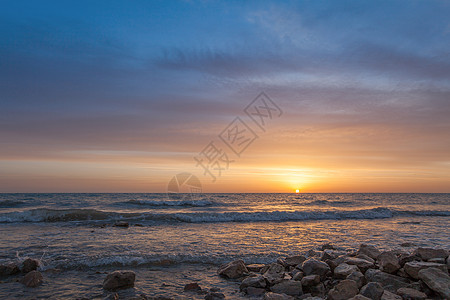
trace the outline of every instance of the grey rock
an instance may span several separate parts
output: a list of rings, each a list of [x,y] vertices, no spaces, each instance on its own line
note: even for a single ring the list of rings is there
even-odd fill
[[[330,268],[329,265],[324,262],[318,260],[314,258],[309,258],[309,259],[302,263],[302,269],[305,275],[318,275],[323,279],[325,278],[328,272],[330,272]]]
[[[266,281],[264,277],[265,276],[259,275],[255,276],[253,276],[245,278],[241,283],[240,288],[240,290],[243,290],[249,287],[264,288],[266,287]]]
[[[271,289],[272,292],[280,294],[284,294],[293,296],[297,296],[302,294],[303,292],[302,287],[302,283],[298,281],[292,280],[286,280],[288,281],[283,281],[272,286]]]
[[[428,268],[437,268],[441,270],[446,273],[447,271],[447,266],[443,264],[441,264],[430,262],[423,262],[413,261],[405,264],[404,267],[405,272],[410,276],[415,279],[418,279],[418,274],[420,270]]]
[[[269,283],[270,285],[275,284],[281,281],[284,277],[284,266],[281,265],[277,263],[272,263],[264,274],[264,276]]]
[[[20,271],[19,267],[14,263],[12,262],[4,265],[0,265],[0,277],[5,276],[13,275],[19,273]]]
[[[248,270],[245,265],[243,260],[237,260],[230,262],[221,266],[218,270],[218,274],[225,277],[232,279],[238,278],[243,276],[244,274],[248,273]]]
[[[29,272],[19,281],[19,282],[28,287],[36,287],[42,284],[43,278],[42,274],[38,271],[34,270]]]
[[[251,272],[259,272],[266,266],[263,264],[248,264],[250,265],[246,265],[247,270]]]
[[[391,252],[384,252],[379,255],[377,259],[380,267],[380,270],[384,272],[393,274],[399,270],[401,266],[400,265],[397,256],[395,255]]]
[[[352,272],[352,273],[348,275],[346,279],[352,280],[356,282],[358,287],[359,288],[360,288],[366,283],[366,279],[362,273],[358,270],[359,271]]]
[[[346,300],[351,298],[357,295],[358,293],[358,288],[356,282],[349,280],[346,279],[337,284],[333,289],[329,291],[327,299],[332,300]]]
[[[295,256],[287,257],[284,261],[286,265],[291,266],[296,266],[302,264],[306,259],[306,257],[302,255],[299,255]]]
[[[251,287],[246,288],[246,294],[249,296],[255,297],[256,296],[262,296],[267,291],[263,288],[259,288],[250,286]]]
[[[28,273],[35,270],[39,267],[39,261],[35,259],[29,258],[27,258],[27,259],[23,261],[22,266],[22,272],[24,273]]]
[[[403,298],[401,299],[410,300],[424,300],[428,297],[427,296],[426,294],[415,289],[409,288],[401,288],[397,290],[397,294]]]
[[[225,295],[221,293],[217,292],[209,292],[205,295],[204,299],[207,300],[216,300],[225,299]]]
[[[304,273],[301,271],[296,272],[294,275],[293,273],[292,279],[295,280],[299,281],[304,277]]]
[[[362,295],[373,300],[380,300],[383,294],[384,290],[382,286],[379,283],[375,282],[369,282],[369,283],[362,287],[360,293]]]
[[[135,273],[132,271],[115,271],[107,275],[103,282],[103,289],[107,290],[112,291],[120,289],[125,289],[129,288],[134,287],[135,277]]]
[[[284,294],[275,293],[271,292],[269,292],[265,294],[263,299],[266,300],[293,300],[294,298],[294,297]]]
[[[437,293],[446,299],[450,299],[450,276],[446,273],[439,269],[435,268],[424,269],[420,270],[418,276],[429,288]]]
[[[358,254],[364,254],[375,260],[381,253],[377,248],[371,245],[361,244],[358,251]]]
[[[381,300],[400,300],[402,299],[401,296],[395,294],[386,290],[385,290],[381,298]]]
[[[323,244],[320,249],[323,251],[328,249],[329,250],[336,250],[336,248],[330,243],[325,243],[327,244]]]
[[[301,280],[301,284],[306,287],[308,286],[312,286],[316,285],[320,283],[320,276],[318,275],[310,275],[303,277]]]
[[[396,292],[398,288],[404,287],[408,287],[409,283],[408,279],[397,276],[383,272],[379,270],[373,269],[369,269],[365,274],[365,276],[368,282],[377,282],[381,284],[381,285],[384,289],[394,293]]]
[[[347,257],[344,262],[350,265],[355,265],[360,269],[362,273],[365,273],[366,270],[373,267],[374,265],[375,264],[371,262],[360,258],[352,257]]]
[[[341,263],[341,264],[337,266],[334,270],[334,276],[339,279],[345,279],[347,276],[356,271],[359,271],[359,268],[355,265],[350,265],[346,263]]]
[[[364,254],[358,254],[354,257],[358,258],[363,259],[372,263],[375,263],[375,260],[368,256]]]
[[[417,248],[414,252],[414,253],[424,260],[427,261],[430,259],[437,258],[443,258],[445,259],[450,254],[444,249],[422,248]]]

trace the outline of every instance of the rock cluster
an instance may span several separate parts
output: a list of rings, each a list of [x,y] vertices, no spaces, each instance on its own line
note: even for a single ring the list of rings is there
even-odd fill
[[[22,263],[18,264],[11,262],[4,265],[0,265],[0,278],[3,277],[20,274],[21,272],[26,274],[18,281],[28,287],[36,287],[40,285],[43,281],[43,277],[41,273],[37,270],[40,264],[38,260],[30,258],[26,258]]]
[[[241,279],[240,291],[249,296],[270,300],[302,299],[313,300],[326,299],[330,300],[359,299],[389,300],[414,299],[450,299],[450,278],[449,274],[450,264],[449,251],[444,249],[418,248],[412,252],[407,252],[402,250],[382,251],[371,245],[362,244],[357,251],[341,251],[329,243],[316,250],[311,250],[304,254],[284,258],[267,265],[255,264],[246,265],[243,260],[233,261],[219,268],[218,274],[230,279]]]

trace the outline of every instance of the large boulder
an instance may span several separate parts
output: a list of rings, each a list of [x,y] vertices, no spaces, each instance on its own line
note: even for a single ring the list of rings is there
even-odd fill
[[[355,265],[350,265],[346,263],[341,263],[341,264],[337,266],[334,270],[334,276],[339,279],[345,279],[347,276],[356,271],[359,271],[359,268]]]
[[[232,279],[238,278],[243,276],[243,275],[248,273],[248,271],[245,265],[243,260],[236,260],[231,262],[230,262],[219,267],[218,272],[219,275]]]
[[[377,248],[371,245],[361,244],[358,251],[358,254],[364,254],[375,260],[381,253]]]
[[[12,262],[4,265],[0,265],[0,277],[5,276],[13,275],[19,273],[20,271],[19,267],[14,263]]]
[[[249,287],[264,288],[266,287],[266,281],[264,277],[265,276],[259,275],[255,276],[251,276],[246,278],[241,282],[240,289],[241,291],[244,290]]]
[[[309,258],[309,259],[302,263],[302,269],[305,275],[318,275],[323,279],[325,278],[328,272],[330,272],[330,266],[326,263],[318,260],[314,258]]]
[[[35,270],[28,272],[19,282],[23,284],[28,287],[35,287],[39,286],[42,282],[43,281],[43,277],[41,273],[38,271]]]
[[[292,280],[286,280],[272,286],[271,289],[272,292],[280,294],[284,294],[293,296],[297,296],[302,295],[303,292],[302,287],[302,283],[298,281]]]
[[[337,284],[333,289],[329,291],[327,299],[332,300],[346,300],[351,298],[357,295],[358,293],[358,288],[356,282],[349,280],[346,279]]]
[[[368,282],[378,282],[384,289],[394,293],[396,292],[398,288],[404,287],[408,287],[409,285],[409,281],[408,279],[397,276],[383,272],[379,270],[373,269],[369,269],[365,274],[365,276]]]
[[[439,258],[444,258],[444,259],[450,254],[444,249],[443,249],[423,248],[418,248],[413,252],[422,259],[426,261],[430,260],[428,259]]]
[[[424,293],[415,289],[411,288],[401,288],[397,290],[397,294],[403,298],[401,299],[414,300],[425,300],[427,297],[428,296]]]
[[[360,294],[373,300],[380,300],[383,294],[384,290],[382,286],[379,283],[375,282],[369,282],[369,283],[362,287],[360,291]]]
[[[397,256],[391,252],[384,252],[379,255],[377,259],[380,267],[380,270],[384,272],[391,273],[391,274],[396,272],[400,269],[400,265]]]
[[[107,290],[112,291],[120,289],[125,289],[134,287],[135,277],[135,273],[132,271],[115,271],[107,275],[103,282],[103,289]]]
[[[284,266],[281,265],[277,263],[274,263],[270,264],[267,270],[264,274],[264,276],[270,285],[275,284],[281,281],[284,277],[284,273],[285,269]]]
[[[428,268],[437,268],[441,270],[445,273],[447,273],[447,266],[443,264],[441,264],[430,262],[425,262],[413,261],[405,264],[404,267],[405,272],[410,276],[415,279],[418,279],[418,274],[420,270]]]
[[[28,258],[24,260],[22,264],[22,272],[24,273],[28,273],[35,270],[39,267],[39,261],[35,259],[29,258]]]
[[[435,268],[426,268],[428,269],[423,269],[419,271],[418,276],[428,287],[446,299],[450,299],[450,276],[445,272],[439,269]]]

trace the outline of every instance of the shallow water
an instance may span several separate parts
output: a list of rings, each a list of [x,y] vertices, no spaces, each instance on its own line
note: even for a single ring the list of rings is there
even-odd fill
[[[229,297],[238,298],[237,285],[218,278],[215,274],[218,265],[236,258],[242,258],[249,263],[269,263],[279,257],[299,253],[328,242],[344,247],[356,247],[362,242],[376,245],[383,249],[399,248],[401,243],[410,242],[417,246],[438,246],[450,248],[450,194],[212,194],[196,195],[195,199],[169,199],[163,194],[0,194],[0,262],[19,261],[26,257],[40,258],[42,262],[42,270],[61,269],[58,274],[44,273],[46,284],[32,291],[9,279],[0,283],[0,298],[48,297],[54,294],[51,298],[106,297],[100,285],[105,275],[94,272],[118,269],[134,269],[138,275],[135,289],[120,292],[126,294],[171,295],[182,293],[183,285],[197,279],[205,287],[220,286]],[[117,219],[130,222],[130,228],[111,227]],[[190,299],[198,296],[184,295]]]

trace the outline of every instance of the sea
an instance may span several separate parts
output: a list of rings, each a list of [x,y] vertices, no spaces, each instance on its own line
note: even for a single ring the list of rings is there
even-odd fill
[[[0,279],[0,299],[112,299],[117,295],[121,300],[141,295],[167,297],[177,299],[203,299],[204,295],[183,291],[184,284],[196,282],[204,289],[217,288],[229,299],[245,299],[239,291],[239,282],[222,278],[217,275],[217,268],[222,264],[239,258],[248,263],[271,263],[279,258],[302,253],[328,242],[341,249],[357,248],[362,243],[370,244],[382,249],[411,249],[421,246],[450,248],[450,194],[379,194],[340,193],[336,194],[259,194],[237,193],[168,195],[163,193],[119,193],[83,194],[56,193],[52,194],[0,194],[0,264],[11,262],[19,263],[28,257],[39,259],[44,281],[38,288],[28,288],[17,282],[23,274]],[[102,283],[107,273],[116,270],[133,270],[136,274],[135,288],[120,291],[115,295],[102,289]],[[113,226],[119,221],[129,222],[129,228]]]

